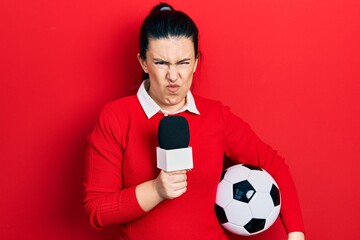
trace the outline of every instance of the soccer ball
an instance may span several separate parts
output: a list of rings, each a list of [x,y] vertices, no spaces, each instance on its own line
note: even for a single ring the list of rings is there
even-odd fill
[[[221,225],[226,229],[233,233],[245,236],[254,235],[264,231],[270,227],[275,221],[279,215],[281,204],[281,200],[280,191],[274,179],[264,169],[246,164],[238,164],[227,169],[223,172],[222,177],[218,185],[215,206],[215,213]]]

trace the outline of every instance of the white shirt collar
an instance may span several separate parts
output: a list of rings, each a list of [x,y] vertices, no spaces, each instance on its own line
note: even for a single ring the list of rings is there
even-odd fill
[[[138,90],[137,95],[137,96],[142,107],[144,111],[148,118],[149,119],[153,116],[160,111],[160,112],[164,113],[164,115],[176,114],[182,112],[187,111],[200,115],[200,113],[197,108],[195,102],[194,98],[190,90],[188,92],[186,96],[186,105],[178,111],[170,113],[170,112],[161,109],[157,104],[149,95],[146,89],[145,85],[149,85],[149,80],[144,80]]]

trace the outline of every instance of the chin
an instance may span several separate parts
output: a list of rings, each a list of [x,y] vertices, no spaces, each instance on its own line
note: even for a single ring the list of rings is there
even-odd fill
[[[175,106],[181,103],[181,102],[180,98],[175,98],[177,99],[171,98],[166,100],[165,99],[165,104],[170,107],[173,106]]]

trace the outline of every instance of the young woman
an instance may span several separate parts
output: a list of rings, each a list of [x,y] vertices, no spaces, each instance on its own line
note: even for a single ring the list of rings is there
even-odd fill
[[[169,4],[158,4],[150,13],[143,22],[140,33],[140,49],[138,60],[147,77],[139,88],[137,95],[122,98],[106,105],[103,109],[96,127],[89,137],[85,186],[85,206],[90,215],[90,220],[93,226],[99,228],[115,224],[119,225],[121,239],[154,239],[158,240],[167,239],[177,240],[190,239],[198,240],[203,239],[229,239],[226,232],[217,221],[214,209],[214,205],[217,187],[223,168],[224,155],[236,163],[246,163],[259,166],[265,169],[275,178],[282,192],[282,204],[281,217],[290,240],[304,239],[304,229],[298,199],[292,179],[285,161],[273,149],[261,141],[244,121],[219,102],[193,95],[190,90],[199,55],[198,46],[198,29],[189,16],[180,11],[176,11]],[[156,162],[157,133],[159,121],[166,115],[178,115],[186,118],[189,124],[191,136],[190,143],[193,149],[194,170],[190,171],[181,171],[167,172],[157,169]]]

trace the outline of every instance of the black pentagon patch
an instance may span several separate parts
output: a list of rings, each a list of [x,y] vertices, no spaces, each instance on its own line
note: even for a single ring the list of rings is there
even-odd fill
[[[263,171],[263,169],[259,167],[253,165],[247,164],[243,164],[243,166],[244,166],[250,169],[250,170],[254,170]]]
[[[228,221],[227,217],[226,216],[225,212],[223,208],[216,204],[215,205],[215,211],[218,221],[222,224],[227,223]]]
[[[255,233],[260,231],[264,229],[266,220],[264,219],[256,219],[254,218],[250,220],[244,227],[249,233]]]
[[[273,184],[271,189],[270,194],[274,204],[274,206],[276,206],[280,205],[281,200],[280,195],[279,189]]]
[[[256,191],[255,190],[250,183],[246,180],[244,181],[242,181],[235,184],[233,184],[233,199],[237,200],[242,202],[249,203]]]

